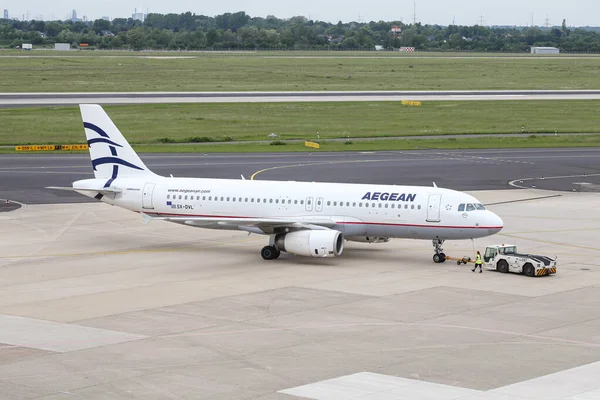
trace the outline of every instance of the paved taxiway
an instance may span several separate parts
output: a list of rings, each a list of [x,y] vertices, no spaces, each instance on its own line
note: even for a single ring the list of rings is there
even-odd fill
[[[242,174],[248,179],[256,179],[418,185],[428,185],[436,182],[437,186],[461,190],[505,189],[518,186],[570,191],[600,185],[600,148],[572,148],[566,149],[446,150],[434,150],[375,152],[320,153],[236,154],[187,153],[181,154],[142,154],[141,158],[151,170],[164,176],[220,178],[240,179]],[[71,192],[46,190],[45,186],[70,186],[74,180],[93,178],[89,156],[86,152],[81,154],[0,155],[0,199],[10,199],[30,204],[76,202],[89,201],[84,196]]]
[[[48,106],[53,105],[77,105],[83,103],[112,104],[189,103],[258,102],[299,102],[364,101],[390,101],[413,100],[419,101],[510,100],[555,100],[600,99],[600,90],[470,90],[468,91],[327,91],[267,92],[118,92],[92,93],[88,92],[76,93],[0,93],[0,107]]]
[[[581,370],[539,380],[541,376],[600,361],[600,263],[598,194],[515,190],[471,192],[485,203],[503,203],[489,207],[504,218],[505,228],[498,236],[474,241],[477,250],[494,241],[517,243],[523,251],[560,257],[558,273],[552,277],[534,278],[485,271],[480,274],[451,262],[433,265],[431,244],[425,241],[397,240],[384,244],[348,243],[341,259],[308,259],[285,255],[276,261],[264,262],[258,254],[266,238],[244,233],[209,231],[160,222],[145,225],[138,215],[99,203],[34,205],[0,215],[0,388],[2,399],[228,399],[295,399],[290,393],[319,393],[322,400],[345,397],[325,384],[309,386],[315,382],[342,377],[356,391],[377,376],[380,393],[368,399],[399,398],[476,399],[525,399],[571,398],[586,391],[600,390],[597,373],[590,378]],[[471,241],[446,242],[446,252],[457,256],[474,254]],[[391,395],[390,380],[412,383],[403,397]],[[482,169],[483,164],[473,164],[471,170],[461,167],[465,176]],[[560,197],[507,203],[552,194]],[[402,176],[412,176],[415,170],[407,170]]]

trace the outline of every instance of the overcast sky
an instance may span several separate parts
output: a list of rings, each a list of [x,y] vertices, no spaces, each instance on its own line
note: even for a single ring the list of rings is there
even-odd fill
[[[413,22],[413,0],[306,0],[295,2],[288,2],[284,0],[235,0],[202,2],[187,0],[109,0],[93,2],[85,2],[74,0],[0,0],[0,8],[8,9],[10,18],[21,18],[28,15],[30,19],[65,19],[75,8],[79,17],[86,16],[91,20],[107,16],[114,18],[131,16],[134,10],[161,13],[180,13],[188,11],[198,14],[212,16],[228,12],[244,11],[252,17],[274,15],[282,19],[301,14],[312,19],[333,22],[393,20],[401,20],[406,23]],[[548,18],[551,25],[560,25],[564,18],[569,26],[600,26],[600,0],[416,0],[416,18],[418,22],[433,24],[449,25],[454,21],[460,25],[473,25],[483,20],[484,25],[531,25],[532,17],[534,25],[543,26]]]

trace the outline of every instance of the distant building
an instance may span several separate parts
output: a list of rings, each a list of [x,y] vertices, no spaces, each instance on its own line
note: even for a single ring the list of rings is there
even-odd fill
[[[134,20],[138,20],[143,22],[146,16],[147,15],[142,12],[143,13],[139,13],[138,14],[137,9],[135,9],[133,14],[132,15],[132,19]]]
[[[560,52],[559,48],[553,47],[531,47],[531,53],[534,54],[559,54]]]
[[[107,37],[114,37],[115,35],[111,31],[107,30],[103,30],[102,32],[102,36]]]
[[[110,17],[108,16],[104,16],[103,15],[102,20],[109,21],[110,23]]]
[[[69,51],[71,47],[69,43],[55,43],[55,50],[60,51]]]
[[[402,30],[403,29],[399,26],[391,26],[390,33],[393,35],[391,36],[397,37],[401,34]]]
[[[5,19],[9,19],[9,14],[7,9],[4,9],[3,18]]]
[[[80,22],[81,20],[81,19],[77,17],[77,13],[75,9],[73,9],[72,12],[71,21],[74,22]]]

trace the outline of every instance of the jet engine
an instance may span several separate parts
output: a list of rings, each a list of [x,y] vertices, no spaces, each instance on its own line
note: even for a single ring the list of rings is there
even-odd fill
[[[371,236],[361,237],[356,236],[352,237],[346,237],[346,240],[349,241],[367,243],[385,243],[390,241],[390,238],[384,237],[377,237]]]
[[[334,257],[342,255],[344,244],[344,238],[341,232],[334,230],[303,230],[277,235],[275,239],[275,245],[279,250],[294,254],[303,256],[322,257]]]

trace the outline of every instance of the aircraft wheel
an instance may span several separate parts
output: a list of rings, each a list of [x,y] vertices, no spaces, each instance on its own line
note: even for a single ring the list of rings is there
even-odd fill
[[[279,256],[278,251],[274,246],[266,246],[262,248],[261,253],[262,258],[266,260],[271,260],[276,258]]]
[[[445,257],[442,256],[442,254],[437,254],[437,253],[433,255],[433,259],[434,263],[441,263],[445,261]]]

